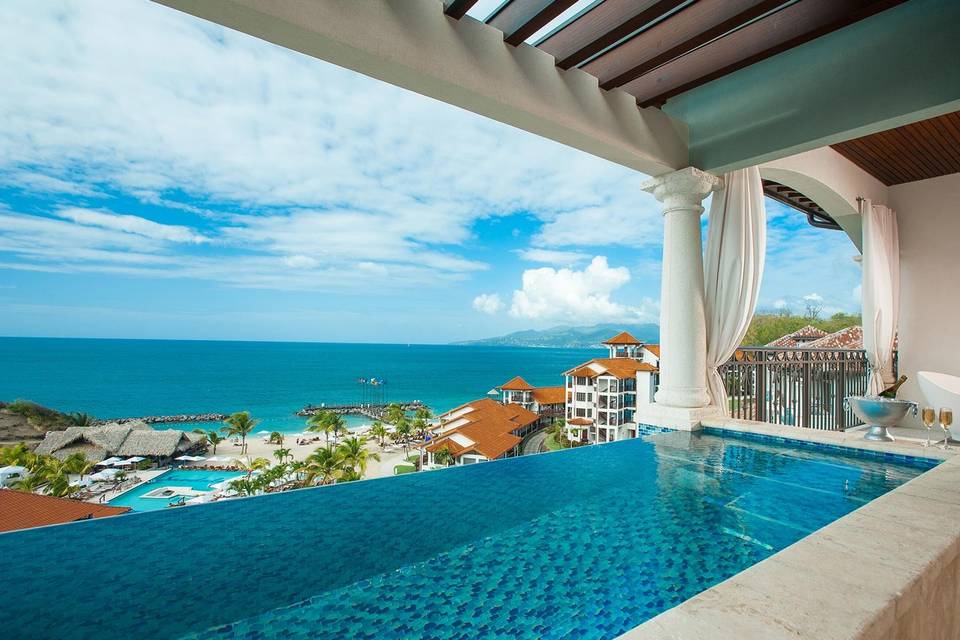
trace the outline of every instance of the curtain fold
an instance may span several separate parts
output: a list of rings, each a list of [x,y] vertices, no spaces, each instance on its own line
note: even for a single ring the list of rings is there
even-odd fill
[[[766,242],[766,220],[762,182],[758,167],[750,167],[724,175],[724,188],[713,195],[709,216],[707,244],[704,267],[705,273],[705,304],[707,337],[707,385],[713,404],[726,416],[730,415],[726,391],[718,368],[732,356],[747,332],[756,307],[764,266]]]
[[[898,227],[895,212],[884,205],[875,205],[867,198],[861,201],[863,239],[862,300],[864,349],[871,368],[869,383],[869,394],[879,394],[885,386],[883,374],[892,366],[893,349],[898,325],[900,284]]]

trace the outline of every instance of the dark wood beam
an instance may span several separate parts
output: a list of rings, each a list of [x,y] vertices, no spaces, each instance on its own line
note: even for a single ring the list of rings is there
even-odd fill
[[[636,96],[641,106],[662,106],[669,98],[845,27],[906,1],[902,0],[802,0],[802,1],[755,22],[725,37],[721,38],[663,66],[621,87]]]
[[[557,60],[557,66],[568,69],[583,63],[592,57],[622,40],[658,22],[691,0],[605,0],[538,44],[539,48],[554,56]]]
[[[701,32],[756,5],[761,0],[697,0],[696,3],[684,5],[665,19],[643,31],[621,41],[615,46],[607,49],[579,67],[597,77],[601,84],[605,83]]]
[[[694,35],[633,66],[609,80],[601,84],[601,88],[608,89],[619,87],[714,40],[745,26],[763,15],[790,4],[796,0],[755,0],[745,9],[723,20],[724,14],[719,11],[712,16],[714,20],[701,26]],[[614,49],[608,56],[617,56],[618,50]],[[682,15],[673,19],[679,21],[683,19]],[[648,33],[645,37],[654,37],[654,33]]]
[[[574,4],[577,0],[513,0],[498,7],[496,12],[487,18],[486,23],[504,32],[504,42],[515,46],[520,44]]]
[[[452,0],[446,5],[445,14],[455,19],[460,19],[475,5],[478,0]]]

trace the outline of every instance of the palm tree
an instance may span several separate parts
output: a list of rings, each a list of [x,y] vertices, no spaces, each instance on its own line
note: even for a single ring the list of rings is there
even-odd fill
[[[321,410],[308,418],[306,431],[320,433],[325,433],[326,447],[330,449],[329,437],[332,429],[331,422],[334,414],[325,410]]]
[[[308,486],[313,484],[318,477],[321,484],[326,484],[339,478],[342,474],[344,470],[343,461],[338,454],[327,448],[317,448],[314,453],[307,457],[305,470],[306,474],[303,485]]]
[[[387,430],[382,421],[377,420],[372,423],[370,430],[371,435],[378,439],[380,447],[383,448],[385,439],[388,433]]]
[[[444,446],[434,453],[434,461],[438,464],[446,466],[453,465],[455,461],[448,448]]]
[[[93,425],[95,419],[89,414],[82,412],[74,412],[67,415],[73,426],[89,426]]]
[[[421,438],[425,436],[425,432],[429,427],[429,422],[433,417],[432,413],[429,408],[425,406],[420,406],[414,413],[415,418],[414,425],[423,425],[418,427]]]
[[[82,452],[76,452],[68,456],[64,459],[63,464],[64,470],[70,474],[79,474],[81,480],[88,473],[93,469],[94,463],[90,462]]]
[[[226,426],[222,427],[221,431],[227,432],[228,436],[234,437],[239,436],[241,439],[241,452],[246,454],[246,438],[253,430],[260,421],[251,418],[249,411],[241,411],[233,414],[225,420]]]
[[[403,443],[405,455],[409,454],[409,439],[412,433],[412,426],[404,413],[395,424],[395,433],[398,440]]]
[[[566,436],[566,421],[563,419],[557,419],[548,429],[548,433],[551,434],[559,449],[569,447],[570,443]]]
[[[365,476],[368,461],[372,459],[379,461],[381,456],[377,453],[372,453],[365,448],[367,441],[365,437],[351,437],[345,439],[338,447],[337,452],[345,465],[356,472],[361,477]]]
[[[216,456],[216,450],[219,443],[223,441],[223,437],[213,430],[209,430],[204,434],[208,444],[212,447],[212,453]]]
[[[0,448],[0,466],[22,466],[29,469],[36,464],[38,456],[31,451],[24,442],[13,446]]]
[[[388,423],[395,425],[403,418],[406,416],[406,413],[399,403],[391,403],[388,407],[385,414],[385,418]]]
[[[274,444],[283,445],[284,441],[284,437],[282,433],[277,431],[272,431],[269,436],[269,443]]]
[[[278,463],[283,464],[286,458],[291,455],[291,450],[287,448],[277,448],[273,453],[274,457],[278,460]]]
[[[348,434],[348,432],[345,419],[341,416],[336,414],[331,414],[330,423],[330,428],[334,438],[334,446],[337,446],[339,436]]]
[[[18,490],[28,492],[34,492],[47,482],[45,478],[41,473],[32,473],[17,481],[11,486]]]

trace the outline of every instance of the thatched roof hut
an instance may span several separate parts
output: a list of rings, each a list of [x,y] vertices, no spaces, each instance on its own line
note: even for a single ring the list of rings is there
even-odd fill
[[[47,432],[45,439],[36,447],[36,454],[49,455],[62,459],[74,453],[83,453],[88,460],[95,462],[114,456],[172,457],[192,450],[200,443],[201,435],[174,429],[155,430],[144,422],[136,421],[123,424],[112,423],[90,427],[70,427],[63,431]]]

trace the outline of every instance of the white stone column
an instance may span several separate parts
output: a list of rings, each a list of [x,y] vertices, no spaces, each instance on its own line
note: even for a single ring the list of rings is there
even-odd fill
[[[655,396],[656,403],[666,407],[697,409],[708,405],[709,397],[706,386],[706,344],[701,216],[704,211],[701,202],[708,194],[722,186],[722,179],[693,167],[689,167],[651,180],[643,185],[643,190],[653,194],[663,204],[664,226],[660,326],[660,386]]]

